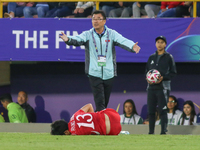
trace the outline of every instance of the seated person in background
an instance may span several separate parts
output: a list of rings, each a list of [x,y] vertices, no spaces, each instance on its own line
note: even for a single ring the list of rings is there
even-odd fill
[[[189,101],[185,101],[183,105],[183,113],[181,118],[178,124],[179,125],[193,125],[193,121],[195,123],[197,122],[197,118],[194,105],[192,101],[188,100]]]
[[[178,109],[178,102],[175,96],[171,95],[170,97],[169,95],[169,99],[167,104],[167,108],[168,114],[167,112],[168,120],[168,124],[171,125],[178,125],[178,121],[179,122],[183,112],[179,110]]]
[[[119,8],[120,7],[118,3],[116,2],[100,2],[99,5],[99,10],[105,11],[104,12],[107,18],[108,16],[109,18],[109,13],[112,9]],[[96,5],[94,5],[93,9],[93,13],[96,9]]]
[[[161,10],[160,11],[157,15],[158,18],[165,17],[176,17],[176,7],[182,5],[184,5],[184,2],[161,2]]]
[[[159,110],[157,106],[156,108],[155,117],[155,125],[161,125],[160,116]],[[149,119],[148,118],[142,123],[145,124],[149,125]]]
[[[23,17],[24,16],[23,11],[24,7],[28,4],[24,2],[9,2],[7,6],[8,14],[6,11],[4,14],[4,18],[10,18],[19,17]]]
[[[53,8],[49,10],[46,14],[46,17],[49,18],[54,18],[56,17],[61,18],[59,17],[64,17],[72,15],[73,11],[75,8],[75,2],[58,2],[60,3],[56,2],[52,2],[54,3],[49,4],[52,8],[53,6]]]
[[[197,123],[200,123],[200,113],[198,113],[197,116]]]
[[[101,111],[95,112],[94,111],[92,104],[87,104],[84,106],[74,114],[72,116],[69,122],[70,123],[65,122],[64,120],[60,120],[56,121],[51,124],[51,134],[54,135],[117,135],[119,134],[121,130],[120,117],[118,113],[114,110],[109,108],[107,108]]]
[[[27,103],[28,99],[28,96],[26,92],[24,91],[20,91],[18,94],[18,99],[17,97],[18,102],[17,103],[24,109],[29,122],[34,123],[36,122],[36,115],[34,109]]]
[[[25,112],[21,106],[17,104],[12,101],[12,98],[10,94],[5,94],[1,96],[0,99],[1,102],[4,108],[8,110],[8,116],[10,123],[28,123],[28,120]]]
[[[134,2],[132,6],[132,10],[133,18],[140,18],[142,14],[143,15],[147,15],[146,11],[145,11],[144,7],[146,4],[146,2]]]
[[[74,11],[75,17],[74,15],[75,18],[82,17],[87,17],[91,15],[92,13],[93,8],[94,4],[94,2],[78,2],[75,10]]]
[[[192,6],[192,2],[187,2],[189,1],[185,2],[184,1],[184,5],[180,5],[176,7],[176,17],[185,17],[183,18],[190,16],[190,7]]]
[[[123,107],[123,113],[125,114],[120,115],[120,119],[121,117],[120,122],[122,124],[135,124],[135,125],[139,124],[143,124],[143,120],[138,114],[136,110],[135,104],[132,99],[129,99],[125,101]]]
[[[141,17],[141,15],[147,15],[148,18],[154,18],[156,17],[160,10],[161,4],[161,2],[135,2],[132,7],[133,14],[133,18],[137,18]],[[143,17],[144,19],[144,16],[142,16]]]
[[[0,101],[0,114],[3,118],[5,121],[5,122],[9,122],[8,115],[8,110],[4,108],[2,104],[1,103]]]
[[[132,8],[133,2],[118,2],[118,5],[121,7],[113,9],[112,9],[109,14],[109,17],[115,18],[118,17],[127,18],[132,16]]]
[[[3,14],[6,13],[7,13],[7,8],[8,2],[3,2]]]
[[[200,123],[200,112],[197,114],[197,123]],[[194,103],[199,109],[199,112],[200,110],[200,106],[198,106],[198,105]]]
[[[36,2],[34,6],[28,6],[23,9],[24,17],[27,18],[34,18],[32,17],[37,18],[42,18],[46,16],[46,12],[49,10],[49,6],[48,3],[44,2],[38,2],[37,4]]]
[[[159,12],[160,11],[161,3],[162,2],[147,2],[144,7],[145,10],[147,14],[148,18],[155,18]]]
[[[2,115],[0,113],[0,123],[5,122],[5,121]]]

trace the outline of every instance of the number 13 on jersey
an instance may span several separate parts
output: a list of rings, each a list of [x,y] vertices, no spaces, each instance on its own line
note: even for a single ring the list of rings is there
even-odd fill
[[[87,127],[94,129],[94,125],[93,120],[92,122],[93,116],[90,114],[82,114],[84,115],[80,115],[76,116],[76,118],[79,122],[81,120],[79,118],[81,117],[83,119],[87,116],[91,117],[89,118],[83,121],[86,121],[82,123],[78,123],[76,124],[80,127],[78,128],[82,127],[80,126]]]

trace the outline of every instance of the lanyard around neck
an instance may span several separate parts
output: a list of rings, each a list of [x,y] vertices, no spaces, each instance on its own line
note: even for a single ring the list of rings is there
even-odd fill
[[[121,124],[125,124],[124,123],[126,116],[124,113],[123,123]],[[133,116],[132,114],[129,119],[128,124],[129,124],[131,119]]]
[[[105,57],[108,49],[109,36],[109,33],[107,29],[107,37],[106,46]],[[94,33],[92,31],[93,43],[94,43],[97,54],[98,56],[98,51],[96,43],[94,36]]]

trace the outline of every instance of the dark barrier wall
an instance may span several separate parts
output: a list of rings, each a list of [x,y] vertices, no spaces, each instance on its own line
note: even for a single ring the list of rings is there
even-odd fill
[[[39,62],[36,64],[11,64],[11,90],[14,101],[17,101],[17,95],[18,91],[23,90],[27,91],[29,94],[29,103],[35,108],[38,118],[37,122],[49,122],[61,119],[69,120],[70,116],[77,110],[86,103],[90,103],[94,104],[93,97],[89,84],[88,78],[84,73],[84,63],[60,62]],[[123,102],[127,99],[133,99],[136,105],[138,114],[142,115],[143,118],[146,118],[146,96],[146,82],[144,72],[146,63],[117,63],[118,71],[118,75],[115,80],[110,100],[109,107],[116,109],[119,103],[120,104],[119,113],[123,113]],[[200,72],[200,63],[177,63],[177,68],[178,74],[172,81],[172,90],[171,94],[175,95],[179,99],[180,105],[180,109],[182,109],[182,105],[185,100],[191,100],[198,104],[199,104],[200,90],[200,83],[199,76]],[[196,106],[196,112],[200,112],[199,111]]]

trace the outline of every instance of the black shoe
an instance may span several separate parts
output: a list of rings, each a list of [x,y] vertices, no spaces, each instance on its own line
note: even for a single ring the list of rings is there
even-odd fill
[[[167,133],[165,132],[169,132],[168,131],[166,128],[164,131],[161,131],[161,136],[163,133],[163,135]]]
[[[163,132],[159,135],[166,135],[166,132]]]
[[[155,134],[150,132],[149,132],[148,134]]]

